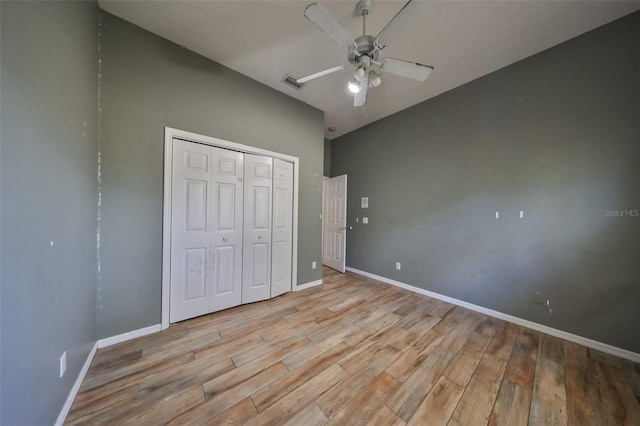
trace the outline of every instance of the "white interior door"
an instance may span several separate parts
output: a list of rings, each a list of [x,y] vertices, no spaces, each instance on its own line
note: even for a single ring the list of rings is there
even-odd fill
[[[346,217],[347,175],[344,175],[324,180],[323,185],[323,205],[324,209],[323,218],[323,264],[344,273],[346,264]]]
[[[210,226],[211,196],[212,189],[211,180],[212,147],[182,141],[175,139],[173,145],[172,203],[171,274],[170,307],[170,323],[209,313],[209,299],[211,256],[210,249],[211,239]]]
[[[271,288],[271,234],[272,222],[271,218],[272,208],[272,172],[273,158],[249,154],[245,154],[244,185],[244,218],[242,303],[249,303],[270,298]]]
[[[168,205],[171,215],[165,223],[163,240],[164,248],[163,279],[163,326],[216,311],[277,296],[292,289],[294,252],[294,163],[267,156],[248,154],[228,149],[172,138],[166,159],[170,172],[165,169],[165,195],[169,191]]]
[[[244,155],[238,152],[217,148],[212,148],[213,197],[211,222],[213,228],[211,245],[213,250],[212,277],[212,283],[210,297],[210,313],[242,304],[241,303],[242,268],[243,201]]]
[[[279,159],[273,158],[273,219],[272,242],[272,264],[271,297],[275,297],[292,290],[292,231],[293,209],[293,164]]]

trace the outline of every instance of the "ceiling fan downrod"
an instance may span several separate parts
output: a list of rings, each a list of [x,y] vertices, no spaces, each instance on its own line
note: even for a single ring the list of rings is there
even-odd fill
[[[359,0],[356,6],[356,14],[362,16],[363,18],[363,36],[366,35],[366,17],[369,13],[372,8],[373,4],[373,0]]]
[[[368,9],[364,9],[362,10],[363,26],[363,36],[366,35],[366,18],[368,14]]]

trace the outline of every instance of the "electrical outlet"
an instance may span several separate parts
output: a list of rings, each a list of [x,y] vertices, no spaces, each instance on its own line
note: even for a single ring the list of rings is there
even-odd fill
[[[400,262],[396,262],[396,270],[401,270],[401,264]]]
[[[364,224],[368,224],[368,217],[363,217],[362,219],[362,223]]]
[[[312,269],[316,269],[317,266],[316,261],[312,261]]]
[[[59,371],[60,378],[62,378],[66,371],[66,350],[61,356],[59,361],[59,365],[60,373]]]
[[[541,305],[543,304],[543,294],[538,292],[534,292],[533,294],[532,301],[533,303]]]

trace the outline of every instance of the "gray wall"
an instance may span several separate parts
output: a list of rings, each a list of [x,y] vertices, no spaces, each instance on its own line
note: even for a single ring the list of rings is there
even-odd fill
[[[94,2],[2,2],[1,100],[2,142],[1,175],[2,267],[1,332],[2,336],[1,383],[2,416],[0,423],[4,425],[49,425],[54,422],[96,338],[96,200],[97,8]],[[67,370],[63,379],[59,378],[59,356],[67,351]]]
[[[1,105],[2,93],[2,52],[2,7],[0,4],[0,166],[2,163],[2,109]],[[0,173],[0,321],[2,317],[2,259],[1,255],[2,251],[2,207],[2,187],[1,170]],[[0,424],[2,421],[2,348],[2,328],[0,323]]]
[[[2,103],[2,65],[1,67],[2,59],[2,7],[0,4],[0,166],[2,163]],[[2,249],[2,188],[1,169],[0,171],[0,322],[2,318],[2,255],[1,257]],[[3,377],[2,370],[2,327],[0,323],[0,424],[2,421],[2,375]]]
[[[349,174],[348,223],[354,228],[348,233],[347,262],[349,266],[640,353],[640,216],[607,217],[604,210],[640,210],[640,77],[640,13],[636,13],[335,140],[332,148],[331,175]],[[532,303],[532,292],[541,291],[553,310]],[[359,209],[359,197],[369,196],[370,209]],[[355,220],[368,215],[369,226]],[[395,271],[395,261],[402,262],[402,271]]]
[[[324,139],[324,157],[323,176],[330,177],[331,167],[331,141],[327,139]]]
[[[300,157],[300,177],[298,283],[302,284],[321,278],[321,269],[311,270],[311,261],[321,262],[321,192],[323,168],[323,113],[107,13],[102,13],[102,111],[101,150],[102,154],[101,273],[98,284],[98,335],[103,338],[158,323],[161,319],[161,287],[164,125]]]

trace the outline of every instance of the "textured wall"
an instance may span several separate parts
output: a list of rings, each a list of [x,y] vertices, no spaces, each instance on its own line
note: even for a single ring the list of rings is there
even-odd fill
[[[349,266],[640,353],[640,244],[640,217],[634,216],[640,208],[640,77],[640,13],[636,13],[332,141],[331,175],[349,174],[348,223],[347,262]],[[532,293],[538,291],[549,301],[553,312],[532,302]],[[633,210],[627,216],[609,216],[606,210]],[[359,197],[369,196],[369,210],[360,210]],[[368,215],[369,226],[355,220]],[[402,261],[402,271],[395,270],[395,261]]]
[[[1,217],[2,298],[1,319],[2,350],[1,383],[2,416],[0,423],[4,425],[48,425],[53,424],[96,338],[96,265],[97,45],[97,5],[92,2],[2,2],[1,101],[2,140],[1,177],[2,208]],[[59,359],[63,351],[67,351],[67,370],[64,378],[59,378]]]
[[[311,270],[311,261],[321,262],[321,192],[323,168],[323,116],[322,112],[282,94],[109,14],[102,12],[101,36],[102,84],[102,149],[101,275],[98,284],[98,337],[110,336],[158,323],[161,319],[161,287],[164,127],[167,126],[300,157],[300,183],[298,261],[298,285],[320,279],[321,269]]]
[[[330,177],[331,167],[331,141],[325,138],[324,143],[324,157],[323,176]]]

